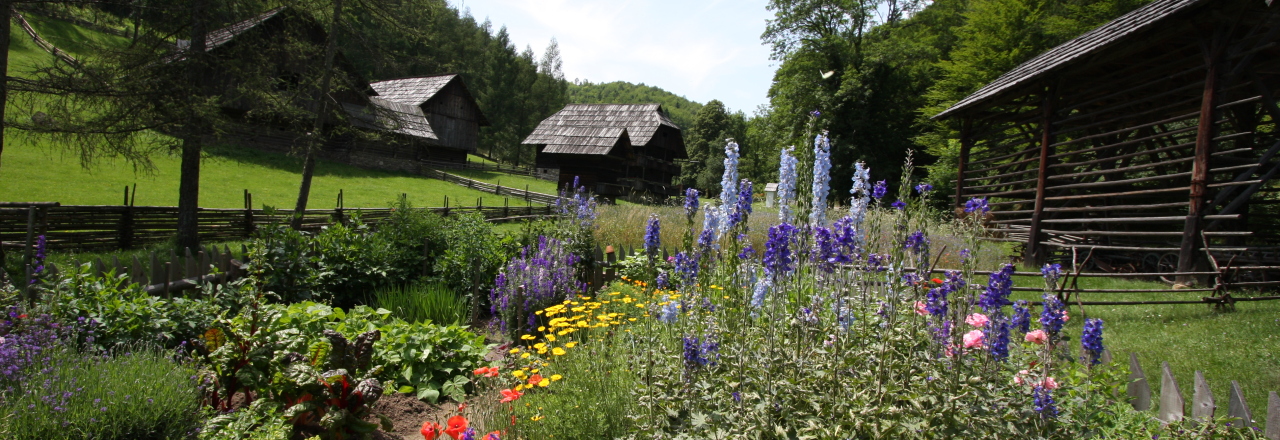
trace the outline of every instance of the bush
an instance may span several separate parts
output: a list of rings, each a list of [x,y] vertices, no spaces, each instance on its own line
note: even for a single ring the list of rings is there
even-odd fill
[[[47,351],[44,361],[24,381],[3,394],[0,400],[13,439],[165,439],[188,438],[194,435],[201,424],[201,399],[194,380],[195,370],[172,359],[170,354],[154,348],[137,348],[130,351],[119,350],[111,354],[81,353],[69,347]]]
[[[455,325],[463,323],[467,318],[468,305],[464,297],[456,293],[443,283],[415,283],[407,285],[380,288],[374,292],[372,302],[375,306],[389,310],[397,317],[413,323],[434,323],[444,325]]]

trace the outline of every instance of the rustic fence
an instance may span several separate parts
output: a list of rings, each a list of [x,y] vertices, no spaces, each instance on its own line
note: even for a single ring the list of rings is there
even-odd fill
[[[535,167],[527,166],[504,165],[500,163],[488,164],[468,161],[460,163],[458,162],[436,161],[426,160],[420,162],[426,167],[439,170],[442,169],[455,169],[485,171],[491,171],[524,176],[542,179],[542,175],[536,172]]]
[[[126,284],[140,284],[148,294],[171,298],[174,293],[193,289],[205,284],[222,285],[245,276],[243,261],[234,258],[231,248],[225,245],[221,248],[202,246],[195,250],[187,247],[183,253],[171,251],[167,253],[151,251],[148,257],[133,256],[131,261],[120,261],[119,256],[112,256],[109,262],[96,257],[93,261],[76,262],[65,270],[76,271],[82,270],[81,264],[88,264],[92,275],[101,277],[109,273],[121,277]],[[34,301],[34,292],[31,288],[33,279],[38,278],[56,279],[62,270],[55,263],[46,263],[39,274],[28,264],[25,283],[28,299]],[[242,258],[248,254],[242,245],[240,251]]]
[[[0,250],[31,249],[34,236],[45,235],[48,249],[73,249],[91,251],[108,251],[134,248],[148,244],[166,242],[177,233],[177,207],[117,205],[61,205],[57,203],[0,203]],[[236,209],[200,208],[197,213],[200,240],[210,242],[248,239],[258,227],[274,224],[287,224],[293,216],[293,210],[252,209],[252,196],[246,192],[246,208]],[[446,216],[461,212],[478,212],[491,222],[522,220],[555,215],[552,206],[512,206],[505,197],[502,205],[486,206],[480,198],[475,206],[448,206],[448,198],[444,207],[416,208]],[[356,214],[369,224],[390,218],[395,208],[342,208],[332,209],[307,209],[302,216],[302,230],[316,230],[327,225],[345,221]]]
[[[471,189],[496,195],[513,197],[525,200],[529,202],[551,205],[555,205],[560,198],[559,196],[529,191],[527,186],[523,189],[497,185],[479,181],[436,170],[425,170],[424,175],[433,178],[457,184]]]
[[[1158,405],[1157,418],[1166,423],[1183,420],[1186,416],[1187,406],[1182,392],[1167,362],[1162,362],[1160,394],[1157,401]],[[1190,420],[1200,422],[1211,421],[1216,415],[1218,406],[1207,381],[1201,371],[1195,371],[1190,408]],[[1141,411],[1148,411],[1152,409],[1152,394],[1149,381],[1140,364],[1136,353],[1130,353],[1129,360],[1130,375],[1127,390],[1128,398],[1134,409]],[[1225,415],[1234,419],[1230,426],[1239,429],[1250,429],[1256,425],[1238,382],[1232,380]],[[1267,413],[1265,420],[1265,437],[1272,440],[1280,440],[1280,398],[1275,391],[1270,391],[1268,396]],[[1102,361],[1110,362],[1110,352],[1104,352]]]

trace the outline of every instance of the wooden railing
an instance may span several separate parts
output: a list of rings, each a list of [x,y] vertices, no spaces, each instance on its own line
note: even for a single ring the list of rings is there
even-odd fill
[[[529,191],[528,187],[522,189],[497,185],[463,177],[437,170],[427,170],[424,174],[429,177],[457,184],[475,190],[492,194],[522,199],[529,202],[551,205],[556,204],[560,196]]]
[[[1161,367],[1160,392],[1158,399],[1157,418],[1166,423],[1184,420],[1187,407],[1183,393],[1167,362],[1163,362]],[[1194,421],[1211,421],[1218,412],[1220,400],[1216,400],[1203,373],[1195,370],[1190,407],[1190,419]],[[1129,383],[1127,387],[1127,395],[1134,409],[1140,411],[1149,411],[1153,409],[1150,383],[1140,364],[1136,353],[1129,353]],[[1239,429],[1250,429],[1256,425],[1238,382],[1232,380],[1224,415],[1234,419],[1230,426]],[[1268,398],[1265,437],[1272,440],[1280,440],[1280,398],[1275,391],[1269,391]],[[1103,362],[1110,362],[1109,352],[1103,352]]]

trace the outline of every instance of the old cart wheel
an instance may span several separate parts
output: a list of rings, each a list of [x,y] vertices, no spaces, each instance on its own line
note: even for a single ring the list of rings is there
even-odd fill
[[[1176,273],[1178,270],[1179,256],[1175,253],[1166,253],[1159,256],[1156,271],[1160,273]],[[1171,275],[1167,276],[1163,276],[1159,277],[1165,282],[1171,284],[1176,282],[1176,276]]]

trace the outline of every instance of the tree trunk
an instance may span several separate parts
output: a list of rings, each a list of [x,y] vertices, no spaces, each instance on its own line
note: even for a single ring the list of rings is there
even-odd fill
[[[302,179],[291,225],[295,229],[300,229],[304,211],[307,206],[315,162],[316,151],[319,147],[319,140],[323,138],[324,119],[328,109],[328,97],[336,49],[338,25],[340,21],[342,6],[342,0],[334,0],[334,9],[331,26],[326,37],[326,43],[324,65],[320,87],[317,93],[315,107],[316,112],[314,125],[312,133],[308,137],[302,174]]]
[[[182,144],[182,151],[178,208],[177,243],[178,248],[195,248],[199,247],[198,224],[199,192],[199,175],[204,131],[202,119],[203,115],[193,111],[188,117]],[[186,59],[191,90],[194,95],[201,96],[208,92],[206,85],[207,74],[206,53],[207,28],[205,16],[205,0],[192,2],[192,26],[190,46],[187,51],[188,55]]]
[[[7,103],[7,77],[8,55],[8,48],[10,44],[10,33],[12,21],[12,4],[11,0],[0,0],[0,11],[3,11],[4,19],[0,21],[0,48],[4,49],[0,54],[0,159],[2,159],[5,136],[4,135],[4,125],[5,111]]]

